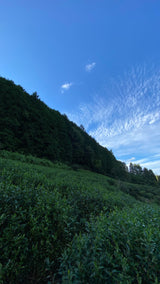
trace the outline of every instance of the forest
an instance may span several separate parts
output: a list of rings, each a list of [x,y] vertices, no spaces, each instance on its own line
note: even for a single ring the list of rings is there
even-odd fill
[[[86,133],[84,128],[81,124],[80,128],[74,123],[69,120],[65,114],[61,114],[57,111],[48,107],[45,103],[40,100],[36,92],[30,95],[19,85],[15,85],[13,81],[0,77],[0,149],[26,154],[30,154],[36,157],[42,158],[46,158],[52,161],[59,161],[73,166],[73,168],[81,168],[86,169],[118,179],[141,184],[148,184],[156,186],[160,184],[160,177],[154,175],[153,171],[131,163],[129,169],[124,162],[116,160],[111,150],[101,146],[96,140]]]

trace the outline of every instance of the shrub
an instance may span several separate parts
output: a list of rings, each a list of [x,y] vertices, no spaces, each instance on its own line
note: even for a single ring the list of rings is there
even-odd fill
[[[53,276],[57,270],[59,264],[58,260],[65,246],[70,240],[69,226],[70,222],[70,208],[67,204],[65,198],[62,198],[58,191],[50,192],[42,185],[37,187],[25,186],[18,186],[2,182],[0,184],[0,232],[1,230],[0,244],[1,256],[0,254],[1,271],[3,281],[10,284],[15,283],[47,283]]]
[[[159,269],[160,265],[160,257],[159,253],[160,245],[160,210],[156,207],[138,205],[133,210],[127,209],[121,212],[115,211],[108,218],[103,214],[98,218],[96,222],[93,220],[88,226],[88,232],[82,235],[75,236],[71,245],[63,254],[60,271],[62,278],[62,283],[109,283],[113,284],[126,283],[142,283],[146,284],[155,283],[159,283],[160,279]]]

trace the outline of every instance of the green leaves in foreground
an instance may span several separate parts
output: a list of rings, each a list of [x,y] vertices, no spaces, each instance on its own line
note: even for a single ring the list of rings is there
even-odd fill
[[[111,283],[115,284],[124,283],[122,284],[141,283],[159,283],[160,279],[160,209],[157,207],[152,207],[148,205],[140,206],[140,205],[131,210],[127,209],[120,212],[116,211],[108,217],[103,214],[95,221],[93,220],[88,226],[88,233],[81,235],[75,237],[71,245],[63,254],[61,265],[61,273],[63,277],[63,283]]]
[[[69,209],[64,198],[63,200],[59,194],[55,189],[54,192],[50,192],[43,187],[31,188],[21,188],[17,186],[0,183],[0,229],[1,233],[0,238],[0,249],[1,253],[0,258],[1,268],[1,272],[3,276],[3,283],[47,283],[47,279],[50,279],[57,269],[58,265],[57,259],[58,259],[66,244],[69,240],[68,223],[69,225]]]
[[[120,191],[118,183],[104,176],[81,170],[73,171],[68,167],[62,167],[56,164],[49,167],[40,165],[39,160],[34,159],[34,164],[24,163],[20,156],[20,161],[0,158],[0,280],[0,284],[42,284],[85,283],[133,284],[141,284],[160,283],[160,211],[159,207],[151,204],[152,198],[149,204],[137,201],[130,195],[125,193],[128,188],[129,184],[122,185],[124,192]],[[136,186],[136,192],[144,190],[146,195],[146,186],[140,189]],[[148,188],[147,194],[153,190]],[[160,194],[157,190],[156,197]],[[135,191],[134,186],[131,191]]]

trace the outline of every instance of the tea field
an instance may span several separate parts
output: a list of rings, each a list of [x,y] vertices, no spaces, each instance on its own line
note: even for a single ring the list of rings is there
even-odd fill
[[[29,284],[44,283],[49,284],[72,283],[79,284],[94,283],[125,284],[160,283],[160,188],[127,183],[85,170],[59,163],[53,163],[47,160],[5,151],[0,151],[0,284]]]

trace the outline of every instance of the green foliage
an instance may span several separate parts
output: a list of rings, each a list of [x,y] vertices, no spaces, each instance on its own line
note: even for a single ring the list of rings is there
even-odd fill
[[[0,150],[5,150],[22,153],[48,159],[55,162],[55,161],[66,162],[70,164],[78,164],[87,169],[111,176],[125,176],[124,169],[122,167],[120,171],[112,169],[117,169],[118,164],[112,152],[101,146],[85,132],[83,126],[77,127],[77,125],[69,121],[65,115],[61,115],[58,111],[51,109],[40,100],[36,92],[31,95],[27,94],[23,88],[14,84],[13,82],[0,77],[0,146]]]
[[[154,186],[158,185],[158,181],[152,170],[148,170],[147,168],[142,169],[142,167],[138,164],[133,164],[131,162],[129,167],[130,169],[130,181],[134,183],[142,184],[146,184]]]
[[[160,260],[159,256],[160,240],[160,214],[159,207],[149,204],[156,198],[160,203],[159,191],[157,187],[139,186],[115,180],[108,177],[81,169],[74,170],[66,165],[16,153],[9,152],[2,150],[0,154],[0,249],[0,283],[18,284],[25,283],[98,283],[159,283],[159,270]],[[137,199],[145,201],[144,204],[133,197],[134,193]]]
[[[109,217],[102,213],[95,222],[94,218],[88,226],[88,230],[87,233],[75,236],[70,247],[66,249],[62,256],[61,265],[62,283],[124,283],[143,283],[147,284],[154,283],[159,283],[160,279],[159,269],[160,265],[160,258],[159,254],[160,244],[160,209],[154,205],[153,207],[146,205],[137,205],[132,209],[126,209],[122,211],[114,211]]]
[[[15,152],[11,152],[4,150],[0,150],[0,157],[7,159],[15,160],[27,163],[41,165],[51,167],[55,165],[50,161],[46,159],[42,159],[35,157],[31,155],[25,155]]]
[[[70,217],[70,209],[65,199],[61,197],[57,190],[50,192],[45,183],[41,181],[37,185],[37,175],[30,173],[23,173],[23,179],[20,183],[20,178],[17,171],[11,173],[6,170],[2,172],[2,180],[0,184],[0,232],[1,230],[0,245],[1,251],[0,262],[2,266],[2,270],[4,283],[46,283],[47,279],[49,280],[56,271],[58,264],[58,258],[70,237],[68,230],[69,230]]]
[[[93,174],[86,172],[86,176],[79,172],[71,171],[69,167],[51,163],[51,167],[42,166],[41,159],[25,156],[20,154],[1,151],[0,168],[0,229],[1,233],[0,242],[1,254],[0,258],[2,279],[4,283],[46,283],[56,275],[59,265],[59,258],[64,249],[71,241],[75,234],[86,230],[86,222],[90,220],[90,216],[97,216],[104,207],[106,212],[111,212],[119,202],[111,202],[112,197],[101,189],[102,185],[95,182],[95,178]],[[93,189],[93,184],[97,185],[99,188]],[[80,183],[78,182],[81,175],[81,179]],[[88,182],[91,178],[91,183]]]
[[[160,205],[160,187],[156,187],[152,185],[144,185],[128,183],[120,181],[118,181],[117,185],[118,189],[122,191],[131,195],[137,199],[137,200],[150,203],[156,203]]]
[[[30,95],[20,86],[15,85],[13,82],[0,77],[0,150],[5,150],[27,154],[51,160],[53,162],[57,161],[70,164],[71,165],[78,165],[89,170],[122,180],[140,184],[158,185],[159,182],[151,170],[143,169],[138,165],[130,164],[130,171],[129,173],[126,164],[116,160],[112,152],[101,146],[91,137],[86,133],[83,124],[79,127],[68,119],[66,115],[61,115],[59,112],[49,108],[46,104],[41,101],[36,92]]]
[[[0,217],[0,283],[5,284],[38,283],[42,284],[61,283],[88,283],[139,284],[160,283],[159,269],[160,265],[160,210],[158,206],[160,202],[160,178],[155,176],[151,170],[143,169],[138,165],[131,164],[129,173],[125,164],[116,160],[112,152],[101,146],[91,137],[86,133],[83,126],[79,127],[57,111],[51,109],[40,100],[36,92],[29,96],[21,86],[17,86],[11,81],[0,78]],[[136,184],[124,182],[129,181]]]

